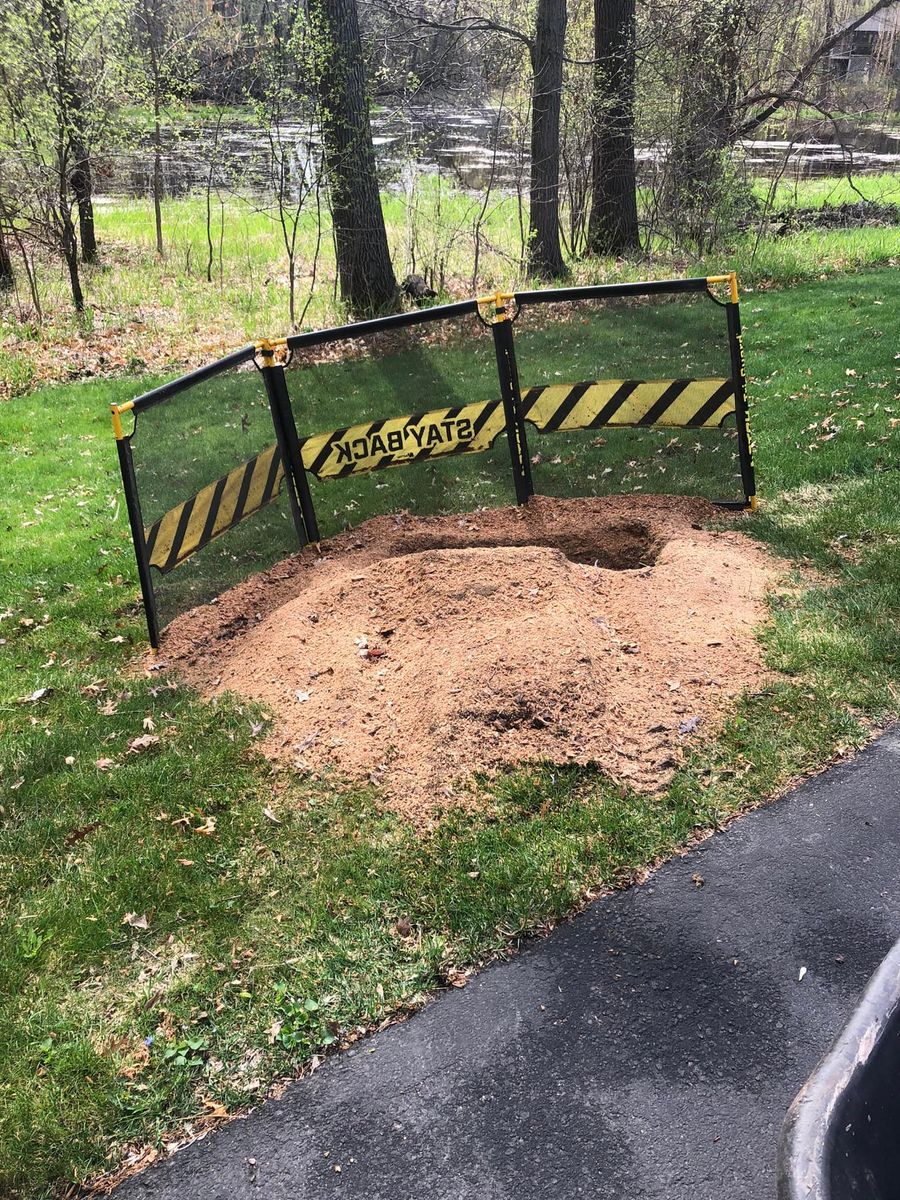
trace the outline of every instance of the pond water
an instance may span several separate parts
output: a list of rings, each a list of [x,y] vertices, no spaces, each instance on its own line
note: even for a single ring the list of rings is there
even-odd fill
[[[401,190],[416,173],[436,175],[463,191],[483,192],[489,185],[506,192],[527,185],[527,130],[517,127],[511,117],[489,108],[464,109],[437,105],[377,111],[372,116],[373,139],[383,184]],[[165,195],[175,198],[205,190],[210,174],[218,191],[233,190],[267,196],[273,193],[271,138],[266,130],[244,123],[220,124],[208,120],[183,129],[165,131],[162,167]],[[858,128],[849,123],[840,133],[844,147],[814,127],[799,132],[793,140],[757,140],[742,142],[738,150],[751,173],[764,176],[781,175],[788,179],[844,174],[850,165],[855,173],[900,170],[900,129]],[[108,196],[141,198],[150,194],[154,164],[149,134],[133,149],[117,153],[98,165],[97,191]],[[319,129],[299,120],[280,124],[276,136],[287,150],[287,167],[294,189],[311,178],[320,159],[321,143]],[[649,182],[664,159],[664,147],[641,147],[637,153],[639,176]]]

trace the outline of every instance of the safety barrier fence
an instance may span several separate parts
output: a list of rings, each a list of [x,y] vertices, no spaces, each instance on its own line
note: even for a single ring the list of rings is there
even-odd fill
[[[506,293],[253,344],[111,410],[150,640],[156,647],[164,621],[216,595],[295,550],[378,513],[468,511],[511,501],[524,505],[532,494],[591,495],[612,491],[732,489],[733,495],[709,497],[730,509],[756,505],[736,277],[728,276]],[[128,433],[122,423],[128,412],[135,420]]]

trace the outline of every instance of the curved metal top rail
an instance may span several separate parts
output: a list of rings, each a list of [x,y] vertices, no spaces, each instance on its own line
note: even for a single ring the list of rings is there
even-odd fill
[[[295,350],[327,343],[361,337],[371,334],[477,313],[479,301],[473,299],[351,323],[336,327],[287,336],[286,343],[288,349]]]
[[[218,360],[153,389],[118,407],[118,411],[143,411],[231,368],[252,360],[260,353],[270,355],[279,344],[292,351],[340,341],[361,338],[373,334],[447,320],[451,318],[478,314],[482,304],[489,303],[492,297],[466,300],[293,335],[275,340],[249,344]],[[517,306],[573,301],[706,292],[710,296],[709,284],[729,280],[731,276],[698,277],[535,290],[504,294],[502,298],[514,300]]]
[[[517,305],[597,299],[610,299],[634,296],[709,292],[710,277],[703,277],[596,285],[517,292],[513,295]],[[723,277],[712,277],[715,282]]]
[[[136,412],[143,411],[233,367],[254,359],[257,351],[255,344],[249,344],[222,358],[177,378],[135,398],[129,407]],[[126,406],[120,406],[120,411],[126,411]]]

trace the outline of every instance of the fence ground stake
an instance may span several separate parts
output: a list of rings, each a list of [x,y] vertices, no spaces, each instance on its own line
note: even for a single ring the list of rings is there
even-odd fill
[[[263,341],[258,348],[262,362],[261,367],[276,435],[281,453],[293,517],[301,547],[310,542],[319,543],[319,532],[313,504],[303,463],[282,365],[274,360],[274,345]]]
[[[505,308],[498,303],[492,328],[499,377],[506,421],[506,429],[510,452],[517,505],[524,505],[533,494],[533,486],[525,426],[522,414],[521,400],[511,323]]]
[[[159,624],[154,590],[147,553],[143,521],[132,456],[130,438],[124,434],[121,423],[121,412],[126,410],[124,406],[112,405],[112,418],[118,456],[137,567],[150,644],[156,650],[159,646]]]
[[[741,322],[738,302],[731,300],[725,306],[732,370],[735,392],[735,412],[740,468],[746,505],[753,509],[757,507],[755,476],[749,428],[748,408],[746,393]],[[732,294],[736,294],[736,280],[732,285]]]

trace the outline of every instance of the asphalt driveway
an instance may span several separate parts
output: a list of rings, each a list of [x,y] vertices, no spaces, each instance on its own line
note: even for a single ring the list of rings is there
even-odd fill
[[[318,1200],[327,1196],[364,1200],[594,1200],[773,1200],[777,1137],[787,1106],[847,1018],[864,983],[900,933],[900,730],[894,728],[850,763],[839,766],[662,867],[645,884],[602,900],[510,961],[487,969],[465,989],[444,994],[419,1015],[364,1042],[268,1103],[119,1187],[117,1200]]]

